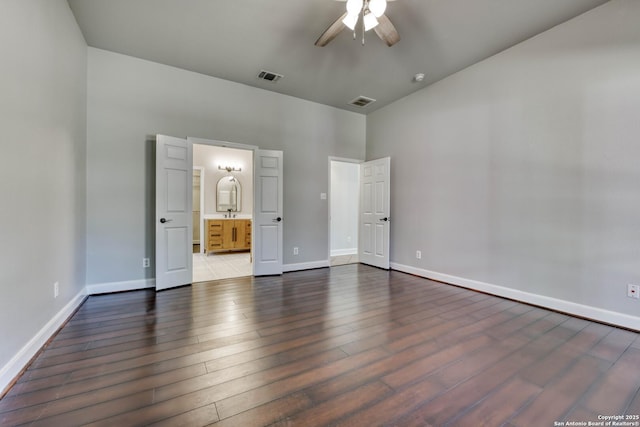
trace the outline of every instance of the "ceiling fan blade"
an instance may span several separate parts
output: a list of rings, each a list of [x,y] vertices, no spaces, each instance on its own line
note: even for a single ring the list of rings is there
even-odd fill
[[[401,39],[396,29],[389,19],[384,14],[377,18],[378,20],[378,25],[374,29],[377,35],[390,47],[397,43]]]
[[[316,46],[324,47],[338,35],[345,27],[343,20],[347,15],[346,11],[341,17],[340,17],[326,29],[324,33],[319,37],[315,43]]]

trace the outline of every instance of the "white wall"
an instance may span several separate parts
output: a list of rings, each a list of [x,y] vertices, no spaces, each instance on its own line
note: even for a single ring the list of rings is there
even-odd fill
[[[626,284],[640,282],[640,52],[640,0],[615,0],[367,116],[367,158],[392,156],[392,236],[391,261],[401,268],[451,280],[474,287],[478,287],[617,322],[640,329],[640,301],[626,298]],[[415,259],[415,250],[422,250],[422,260]]]
[[[331,183],[330,196],[330,256],[336,256],[350,254],[356,254],[358,248],[359,180],[360,168],[359,164],[341,161],[330,161],[330,179]]]
[[[127,281],[141,282],[154,277],[154,268],[142,269],[142,257],[154,257],[154,135],[161,134],[183,137],[189,136],[240,143],[284,151],[284,245],[285,263],[306,263],[326,260],[328,252],[328,201],[320,199],[320,192],[328,192],[328,169],[325,162],[317,161],[332,156],[363,159],[365,150],[365,116],[187,71],[89,47],[88,74],[87,223],[87,281],[89,285]],[[294,258],[291,251],[294,245],[300,247],[300,255]]]
[[[241,215],[252,215],[253,209],[253,151],[236,149],[224,147],[198,144],[194,144],[193,149],[193,160],[194,166],[200,166],[205,168],[205,206],[203,210],[204,214],[209,215],[221,215],[227,212],[216,212],[216,191],[218,180],[230,174],[225,170],[219,170],[218,165],[234,165],[241,168],[241,171],[232,173],[238,181],[242,189],[241,210],[236,214]]]
[[[85,281],[85,208],[86,74],[87,47],[66,1],[62,0],[1,0],[0,7],[0,136],[2,150],[0,165],[0,293],[0,392],[28,361],[60,323],[82,299]],[[59,282],[59,296],[54,299],[53,284]]]

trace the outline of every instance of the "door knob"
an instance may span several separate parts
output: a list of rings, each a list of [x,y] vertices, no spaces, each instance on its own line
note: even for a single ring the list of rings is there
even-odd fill
[[[161,217],[160,222],[164,224],[165,223],[170,222],[173,220],[169,219],[162,218]]]
[[[385,222],[389,221],[389,218],[388,217],[384,217],[384,218],[379,219],[379,221],[383,221]]]
[[[282,218],[280,217],[278,217],[272,220],[274,222],[281,222],[282,220]]]

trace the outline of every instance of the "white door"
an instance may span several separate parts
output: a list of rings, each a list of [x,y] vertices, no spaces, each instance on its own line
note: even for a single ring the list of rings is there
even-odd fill
[[[254,276],[282,274],[283,268],[283,166],[283,152],[271,150],[256,150],[254,165],[255,166],[254,213],[253,245],[254,249]]]
[[[390,157],[380,159],[367,162],[361,164],[360,173],[360,197],[359,242],[359,262],[389,270],[389,246],[390,224]]]
[[[160,290],[192,283],[192,173],[192,144],[185,139],[161,135],[157,135],[156,142],[156,247],[155,259],[156,273],[156,290]]]

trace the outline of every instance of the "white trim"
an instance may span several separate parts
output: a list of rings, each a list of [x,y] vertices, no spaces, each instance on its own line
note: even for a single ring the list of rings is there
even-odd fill
[[[218,140],[213,140],[201,138],[193,137],[187,137],[187,141],[188,140],[195,144],[207,145],[211,145],[237,149],[252,150],[254,151],[259,149],[259,147],[254,145],[245,144]]]
[[[318,261],[302,263],[290,264],[283,264],[283,272],[288,272],[313,269],[321,268],[330,267],[330,264],[329,260],[321,260],[323,261]]]
[[[594,307],[527,292],[492,284],[427,270],[396,263],[390,263],[392,269],[426,278],[443,282],[523,302],[578,316],[603,322],[635,330],[640,331],[640,317],[638,317]]]
[[[0,395],[2,395],[7,388],[28,364],[31,360],[83,302],[87,296],[85,287],[79,293],[56,314],[46,323],[44,327],[33,336],[29,342],[22,347],[0,371]]]
[[[118,282],[112,282],[96,284],[87,285],[86,290],[88,295],[92,295],[116,292],[144,289],[151,288],[155,288],[155,278],[143,279]]]
[[[346,158],[333,156],[329,156],[329,162],[333,161],[347,163],[361,164],[362,163],[366,161],[364,160],[350,158]]]
[[[357,248],[339,249],[331,250],[330,256],[336,256],[353,255],[357,255],[358,253],[358,248],[356,247]]]

